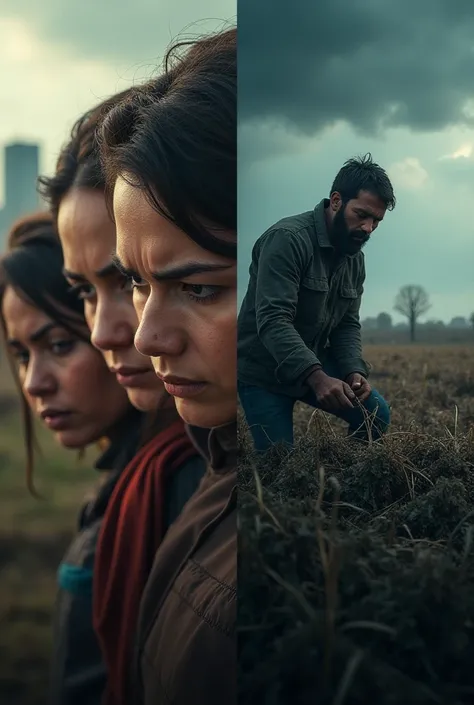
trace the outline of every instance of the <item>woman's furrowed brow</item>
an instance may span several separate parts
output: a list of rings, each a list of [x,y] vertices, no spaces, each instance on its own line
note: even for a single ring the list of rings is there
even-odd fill
[[[152,272],[151,275],[156,281],[179,280],[200,274],[221,271],[232,268],[233,264],[223,264],[212,262],[189,261],[184,263]],[[123,276],[128,277],[132,277],[137,276],[137,272],[130,268],[126,267],[116,253],[112,257],[112,261],[114,265]]]
[[[136,274],[133,269],[128,269],[121,261],[117,255],[118,254],[112,254],[112,262],[115,267],[123,276],[128,278],[132,277]]]
[[[158,281],[173,280],[184,279],[199,274],[220,271],[231,268],[233,264],[223,264],[200,262],[189,262],[163,269],[162,270],[153,272],[152,277]]]

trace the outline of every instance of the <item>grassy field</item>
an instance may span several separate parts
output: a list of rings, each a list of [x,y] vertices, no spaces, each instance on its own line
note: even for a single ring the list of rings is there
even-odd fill
[[[474,331],[472,328],[468,329],[452,329],[448,327],[437,329],[430,329],[429,327],[419,326],[416,330],[416,341],[415,345],[429,346],[434,345],[448,345],[457,347],[461,345],[472,345],[474,342]],[[362,329],[363,342],[368,346],[385,346],[400,345],[405,346],[410,344],[409,331],[394,328],[384,331],[378,330]]]
[[[472,328],[460,329],[446,327],[439,329],[420,326],[416,330],[416,340],[415,345],[427,346],[436,345],[448,345],[458,347],[461,345],[472,345],[474,342],[474,331]],[[368,348],[375,346],[379,347],[384,346],[401,345],[405,346],[410,345],[410,331],[396,328],[389,330],[372,330],[362,328],[362,339]]]
[[[462,345],[472,345],[474,342],[474,330],[471,328],[461,330],[454,328],[431,329],[420,326],[416,331],[416,341],[414,345],[428,346],[435,345],[449,345],[456,348]],[[390,330],[383,331],[379,330],[367,330],[362,329],[362,338],[368,349],[375,346],[380,347],[386,346],[401,345],[405,347],[410,344],[410,331],[394,328]]]
[[[241,480],[243,488],[240,581],[242,688],[245,705],[313,705],[316,691],[319,705],[416,705],[432,703],[458,705],[474,701],[474,589],[474,517],[468,518],[474,502],[474,346],[366,347],[366,356],[373,365],[372,382],[392,405],[393,426],[384,443],[369,448],[356,446],[345,440],[343,426],[326,415],[300,406],[295,415],[301,444],[290,459],[275,457],[258,471],[262,489],[255,485],[254,464],[244,436]],[[97,478],[91,469],[93,456],[78,462],[74,453],[59,450],[49,433],[40,432],[43,455],[36,468],[37,486],[45,500],[32,498],[25,488],[23,443],[16,394],[4,364],[0,364],[0,695],[0,705],[44,705],[46,700],[56,568],[74,529],[80,503]]]
[[[239,481],[241,488],[239,563],[239,679],[241,696],[246,705],[407,705],[463,705],[474,702],[474,345],[444,346],[366,346],[364,353],[373,366],[371,382],[392,405],[392,428],[383,442],[365,445],[347,439],[343,425],[326,414],[299,405],[294,414],[300,443],[290,456],[276,449],[262,463],[253,456],[243,426]]]
[[[0,626],[0,705],[46,705],[51,641],[51,617],[56,589],[55,583],[57,566],[75,528],[78,510],[84,496],[93,488],[97,478],[92,469],[93,455],[78,461],[77,454],[60,449],[47,431],[40,429],[39,436],[42,452],[35,471],[36,487],[45,499],[39,500],[31,496],[26,489],[23,440],[17,395],[5,361],[0,361]]]

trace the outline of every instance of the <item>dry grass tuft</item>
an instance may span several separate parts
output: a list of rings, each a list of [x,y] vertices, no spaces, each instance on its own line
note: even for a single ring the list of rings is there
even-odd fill
[[[464,705],[474,702],[474,408],[472,378],[474,347],[378,348],[366,352],[374,367],[372,382],[394,407],[391,432],[382,442],[365,445],[346,439],[340,423],[302,406],[294,413],[300,437],[298,447],[288,456],[277,448],[262,462],[253,455],[243,430],[240,469],[239,624],[240,698],[247,705],[402,705]]]

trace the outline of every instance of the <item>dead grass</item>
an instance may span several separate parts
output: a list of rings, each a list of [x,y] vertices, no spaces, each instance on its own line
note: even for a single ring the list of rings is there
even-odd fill
[[[239,684],[241,701],[249,705],[369,705],[432,704],[463,705],[474,701],[474,594],[472,587],[474,576],[474,400],[472,393],[474,346],[457,347],[371,348],[365,352],[373,364],[372,382],[392,405],[393,423],[390,434],[380,443],[364,445],[345,439],[342,425],[322,413],[300,406],[295,414],[300,444],[290,456],[275,448],[263,463],[254,459],[243,431],[239,477],[240,491],[239,580]]]

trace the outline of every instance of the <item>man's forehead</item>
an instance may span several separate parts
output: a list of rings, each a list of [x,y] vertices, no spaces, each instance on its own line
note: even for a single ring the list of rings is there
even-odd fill
[[[371,192],[362,190],[354,201],[354,205],[361,207],[372,213],[376,215],[384,214],[386,210],[386,206],[384,202],[375,194]]]

